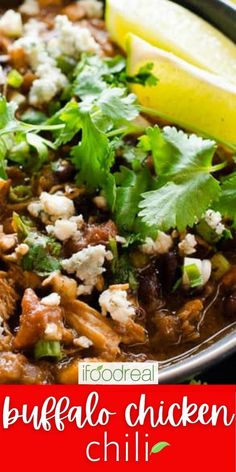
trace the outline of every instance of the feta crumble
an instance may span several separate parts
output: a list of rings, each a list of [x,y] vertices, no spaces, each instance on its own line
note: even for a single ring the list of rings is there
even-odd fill
[[[62,266],[65,271],[70,274],[75,273],[78,278],[84,283],[78,286],[78,295],[87,294],[91,294],[94,287],[97,283],[98,277],[107,270],[103,267],[105,260],[112,260],[113,257],[111,252],[106,250],[105,246],[101,245],[95,246],[90,246],[80,251],[75,254],[73,254],[71,258],[62,261]]]
[[[141,250],[144,254],[151,255],[163,254],[168,253],[171,248],[173,244],[173,241],[171,236],[163,232],[159,231],[158,234],[156,241],[149,237],[146,238],[145,243],[141,246]]]
[[[60,328],[59,330],[59,326],[55,323],[51,322],[49,323],[47,323],[44,333],[45,337],[46,340],[53,341],[57,341],[62,339],[62,333]]]
[[[196,252],[197,241],[194,235],[189,233],[185,236],[185,237],[178,245],[178,247],[180,251],[183,255],[190,255]]]
[[[60,218],[64,219],[68,219],[74,215],[75,209],[73,201],[63,195],[59,194],[50,194],[46,192],[41,193],[39,201],[31,202],[28,206],[28,210],[31,215],[37,218],[41,217],[42,221],[48,218],[54,222]]]
[[[39,14],[40,12],[39,4],[38,4],[37,0],[24,0],[23,4],[19,7],[19,12],[29,16],[35,16]]]
[[[42,41],[39,36],[47,30],[47,27],[45,23],[37,20],[33,18],[32,18],[25,23],[23,28],[24,30],[24,38],[27,37],[37,37],[39,40],[41,44],[41,49],[42,47]]]
[[[55,236],[58,240],[63,241],[65,241],[69,239],[78,232],[77,225],[77,223],[70,220],[69,220],[61,219],[63,220],[58,220],[56,221],[54,226],[49,224],[46,228],[48,234]]]
[[[13,48],[17,48],[19,47],[23,48],[26,54],[28,62],[38,78],[33,83],[30,89],[29,96],[29,102],[31,105],[38,106],[44,103],[50,102],[59,92],[63,90],[68,83],[68,81],[66,77],[57,66],[55,59],[48,54],[45,43],[40,39],[39,34],[40,32],[38,26],[40,27],[40,23],[36,22],[37,28],[30,28],[31,22],[27,29],[27,35],[14,42]]]
[[[28,34],[14,42],[15,43],[11,46],[15,49],[20,48],[24,49],[27,59],[33,71],[37,73],[38,68],[42,65],[47,65],[48,67],[52,66],[56,66],[55,59],[51,58],[46,50],[44,42],[38,37],[39,33],[38,28],[29,28],[26,33]]]
[[[65,88],[68,82],[66,76],[56,67],[45,64],[39,67],[36,72],[39,78],[34,81],[31,87],[29,95],[29,104],[36,106],[50,102],[57,94]]]
[[[215,212],[214,210],[210,209],[205,213],[205,215],[204,217],[206,222],[209,226],[211,228],[215,231],[218,236],[222,235],[225,230],[225,227],[223,223],[222,222],[222,216],[220,212]]]
[[[73,343],[76,347],[80,347],[84,349],[87,349],[93,345],[93,343],[90,339],[85,336],[81,336],[78,338],[74,339]]]
[[[30,215],[34,217],[34,218],[38,218],[39,217],[41,212],[42,212],[42,206],[40,202],[41,201],[34,201],[30,203],[27,208]]]
[[[9,37],[17,38],[21,36],[23,32],[23,26],[21,16],[21,14],[14,11],[15,10],[9,9],[1,16],[0,21],[0,31]]]
[[[57,306],[59,306],[61,302],[61,296],[56,293],[51,293],[51,294],[41,299],[41,303],[46,306],[52,307]]]
[[[90,18],[97,18],[99,19],[103,17],[103,6],[101,2],[102,1],[94,0],[81,0],[80,3],[84,10],[87,17]]]
[[[94,39],[89,29],[82,27],[78,25],[74,25],[65,15],[58,15],[55,19],[55,29],[56,37],[49,41],[48,46],[48,50],[51,55],[55,57],[65,54],[74,58],[78,59],[83,52],[89,52],[94,53],[99,51],[99,46]]]
[[[55,194],[50,194],[46,192],[42,192],[40,196],[40,203],[41,201],[43,211],[53,218],[57,217],[58,218],[69,218],[74,215],[75,211],[75,209],[73,201],[67,197],[63,195]]]
[[[101,294],[99,298],[99,303],[101,307],[103,316],[106,316],[109,312],[112,318],[112,319],[121,323],[125,323],[131,319],[135,314],[135,308],[132,304],[128,299],[127,295],[127,291],[113,286],[108,289]]]

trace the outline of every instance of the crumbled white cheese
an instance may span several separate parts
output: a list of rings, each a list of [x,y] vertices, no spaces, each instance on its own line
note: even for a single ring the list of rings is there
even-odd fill
[[[48,54],[45,43],[38,37],[39,32],[37,28],[28,30],[28,35],[14,42],[13,48],[17,48],[19,47],[23,48],[26,54],[28,62],[38,78],[32,84],[29,94],[29,102],[31,105],[38,106],[44,103],[50,102],[58,93],[64,89],[68,82],[66,77],[57,66],[55,59]]]
[[[40,204],[41,202],[43,212],[50,216],[53,221],[59,218],[63,218],[67,219],[74,215],[75,209],[73,201],[67,197],[63,195],[57,194],[50,194],[46,192],[42,192],[40,196]]]
[[[14,42],[12,46],[14,48],[20,48],[24,49],[28,61],[33,71],[36,73],[39,66],[43,65],[47,65],[48,67],[52,66],[56,66],[55,59],[51,58],[46,50],[45,44],[38,36],[38,29],[36,28],[28,31],[28,35],[21,38]]]
[[[21,36],[23,32],[23,26],[21,16],[21,14],[16,12],[16,11],[10,9],[6,11],[0,19],[0,31],[9,37],[17,38]]]
[[[105,246],[102,245],[90,246],[80,251],[75,254],[73,254],[71,258],[62,261],[62,266],[65,271],[70,274],[75,273],[78,278],[84,283],[79,286],[78,291],[78,295],[85,294],[91,294],[92,291],[98,280],[98,277],[106,270],[103,266],[106,260],[111,260],[113,256],[112,256],[111,252],[106,250]]]
[[[99,19],[103,17],[103,3],[102,5],[101,1],[95,0],[81,0],[80,3],[84,10],[87,17],[90,18],[97,18]]]
[[[93,53],[98,52],[99,46],[94,39],[89,29],[78,25],[73,24],[65,15],[58,15],[55,19],[55,31],[56,35],[48,44],[48,50],[51,55],[55,57],[64,54],[78,59],[83,52],[89,52]]]
[[[196,258],[190,258],[186,257],[184,260],[184,268],[194,265],[197,267],[202,278],[202,285],[205,285],[209,280],[211,276],[212,269],[212,265],[210,260],[203,260]],[[188,276],[186,271],[184,269],[183,276],[183,283],[187,288],[189,285],[189,281]]]
[[[65,241],[69,239],[78,232],[76,222],[74,222],[70,220],[61,219],[56,221],[54,226],[49,224],[46,228],[47,232],[51,235],[54,235],[57,239],[61,241]]]
[[[53,217],[62,217],[69,218],[74,215],[75,211],[75,209],[73,201],[67,197],[63,195],[55,194],[50,194],[46,192],[42,192],[40,196],[40,203],[41,201],[43,211],[49,215]]]
[[[123,323],[126,323],[131,318],[135,315],[135,308],[132,304],[128,299],[127,295],[127,291],[118,288],[116,289],[114,285],[112,288],[110,288],[102,293],[99,298],[99,303],[102,309],[102,313],[105,317],[109,312],[113,320]]]
[[[46,341],[47,340],[54,341],[61,340],[62,336],[61,330],[60,330],[58,325],[56,323],[50,322],[51,323],[47,323],[44,333]]]
[[[81,215],[74,216],[73,215],[70,219],[71,222],[75,222],[77,226],[78,229],[82,229],[83,225],[84,227],[84,221],[82,213]]]
[[[47,30],[47,25],[43,22],[37,20],[33,18],[31,18],[28,22],[24,24],[24,37],[28,37],[27,36],[31,37],[35,37],[39,38],[41,45],[42,43],[42,42],[40,38],[40,35]]]
[[[93,200],[98,209],[105,210],[107,210],[108,206],[107,207],[107,202],[105,198],[106,197],[100,196],[95,196]]]
[[[34,81],[31,87],[29,95],[29,102],[31,105],[38,106],[44,103],[48,103],[61,91],[65,88],[68,82],[64,74],[57,67],[45,65],[41,65],[37,70],[37,75],[40,77]]]
[[[205,214],[204,218],[208,225],[215,231],[218,236],[222,235],[225,230],[225,227],[223,223],[222,225],[222,216],[220,212],[215,212],[214,210],[210,209],[205,213]]]
[[[59,219],[65,219],[67,220],[74,216],[75,210],[74,204],[72,200],[65,196],[60,194],[50,194],[46,192],[42,192],[38,201],[31,202],[27,208],[29,212],[32,216],[36,218],[41,217],[42,221],[46,222],[49,220],[53,222],[57,221]],[[52,229],[49,227],[49,231]]]
[[[59,306],[61,302],[61,296],[56,293],[51,293],[51,294],[41,299],[41,303],[46,306],[52,307],[55,306]]]
[[[23,4],[19,7],[19,11],[24,14],[30,16],[35,16],[39,14],[40,12],[39,4],[38,4],[37,0],[24,0]]]
[[[178,245],[180,252],[184,255],[190,255],[196,252],[197,241],[194,235],[189,233],[188,233],[185,237]]]
[[[42,206],[40,202],[41,201],[34,201],[30,203],[27,208],[29,213],[34,217],[37,218],[39,217],[41,212],[42,212]]]
[[[171,248],[173,244],[173,241],[171,236],[163,232],[159,231],[157,237],[156,241],[149,237],[146,238],[145,242],[141,247],[141,251],[146,254],[151,255],[163,254],[168,253]]]
[[[85,348],[83,349],[87,349],[93,345],[93,343],[90,339],[85,336],[81,336],[78,338],[74,339],[73,344],[78,347]]]

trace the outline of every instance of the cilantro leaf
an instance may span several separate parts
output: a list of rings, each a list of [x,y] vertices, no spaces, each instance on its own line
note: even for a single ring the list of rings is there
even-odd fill
[[[133,94],[126,95],[125,89],[119,88],[108,88],[102,92],[95,105],[100,109],[104,117],[109,119],[113,121],[113,126],[119,126],[125,122],[134,120],[139,114],[139,110],[136,96]]]
[[[214,205],[214,209],[218,211],[225,217],[233,220],[233,223],[235,227],[236,225],[236,173],[233,173],[224,180],[221,187],[222,191],[222,193],[220,197],[218,202]]]
[[[75,79],[72,88],[72,95],[78,96],[81,100],[88,99],[94,99],[99,97],[100,93],[108,87],[124,86],[124,80],[121,80],[121,74],[125,74],[126,65],[126,61],[124,57],[118,55],[113,58],[102,58],[98,56],[84,54],[75,71]]]
[[[147,140],[145,140],[146,149],[150,146],[153,157],[156,172],[159,177],[156,190],[147,193],[143,195],[143,199],[138,206],[141,208],[139,215],[145,223],[151,225],[155,224],[160,229],[165,231],[177,227],[181,232],[188,226],[192,227],[194,225],[196,218],[200,219],[204,212],[214,200],[218,199],[220,195],[220,184],[210,173],[219,168],[218,166],[212,166],[212,162],[216,147],[214,142],[209,140],[204,140],[194,135],[188,136],[182,131],[178,131],[174,128],[166,127],[162,132],[157,126],[147,131]]]
[[[50,238],[38,235],[37,233],[30,233],[27,237],[24,242],[29,245],[29,250],[26,255],[22,258],[21,263],[23,270],[28,271],[35,271],[38,275],[45,276],[56,270],[59,270],[61,266],[59,261],[56,257],[60,255],[61,248],[59,244]]]
[[[61,109],[52,116],[48,121],[48,125],[57,125],[63,124],[64,126],[63,128],[53,133],[56,139],[55,144],[58,148],[61,145],[71,141],[76,134],[81,130],[81,121],[79,105],[74,101],[70,101]]]
[[[149,225],[157,225],[158,229],[166,231],[172,228],[177,228],[181,232],[188,226],[192,227],[195,223],[196,219],[200,219],[205,210],[209,207],[210,203],[220,195],[220,183],[210,175],[206,173],[199,173],[197,174],[189,174],[185,177],[179,177],[156,190],[143,194],[143,199],[139,205],[140,211],[139,216]]]
[[[92,190],[105,185],[109,172],[114,160],[114,153],[113,148],[106,135],[96,127],[88,113],[81,113],[82,141],[78,145],[73,147],[71,155],[72,157],[72,161],[76,169],[79,170],[77,181],[78,185],[85,183],[90,190]]]
[[[114,212],[116,222],[119,228],[125,231],[132,231],[137,217],[138,209],[139,201],[140,203],[141,194],[150,188],[151,184],[151,177],[150,173],[148,169],[144,169],[136,173],[129,169],[125,167],[121,167],[120,172],[115,175],[116,179],[117,186],[116,191],[116,200]]]
[[[39,135],[32,133],[27,133],[26,137],[28,144],[34,148],[37,152],[39,157],[40,163],[42,163],[47,160],[48,154],[48,149],[43,139]]]
[[[15,114],[17,107],[15,103],[13,102],[7,103],[5,97],[1,96],[0,97],[0,136],[2,133],[2,129],[5,133],[6,129],[8,131],[14,130],[16,122],[15,115]]]
[[[166,175],[170,176],[178,174],[180,172],[189,172],[192,170],[198,170],[201,168],[211,168],[212,162],[216,149],[216,144],[214,141],[203,139],[193,134],[189,136],[181,130],[178,130],[174,127],[166,127],[162,130],[157,126],[147,129],[147,134],[149,145],[153,155],[154,164],[157,175]]]
[[[128,83],[139,84],[145,86],[156,86],[158,82],[158,78],[152,73],[154,65],[153,63],[147,63],[146,65],[142,66],[136,75],[132,77],[133,76],[127,76],[126,79]]]
[[[47,156],[47,148],[50,147],[54,148],[53,143],[37,135],[41,131],[54,131],[55,126],[49,126],[47,123],[38,125],[27,124],[19,120],[14,116],[17,108],[13,102],[7,103],[6,98],[0,95],[0,177],[6,179],[7,177],[6,168],[8,159],[19,163],[24,166],[28,164],[31,158],[30,151],[28,144],[29,143],[37,150],[39,158],[36,166],[40,167]],[[65,125],[61,124],[56,126],[56,128],[61,128]],[[35,161],[35,151],[31,159]]]
[[[105,64],[100,57],[96,56],[89,56],[84,54],[75,71],[75,78],[74,82],[72,86],[72,94],[82,99],[90,97],[91,99],[97,97],[106,87],[106,83],[103,79],[103,77],[107,72],[107,68]]]

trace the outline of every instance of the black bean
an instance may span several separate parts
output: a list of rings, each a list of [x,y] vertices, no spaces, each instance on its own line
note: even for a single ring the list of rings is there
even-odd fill
[[[159,273],[157,269],[153,263],[150,266],[142,271],[139,276],[139,283],[138,296],[141,306],[145,309],[146,313],[151,314],[159,309],[163,305],[162,290],[162,286],[159,277]]]

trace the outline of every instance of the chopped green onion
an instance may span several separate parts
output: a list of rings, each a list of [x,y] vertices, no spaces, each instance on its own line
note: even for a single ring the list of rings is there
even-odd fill
[[[184,268],[184,275],[185,277],[188,281],[188,283],[191,288],[195,288],[203,285],[203,278],[198,266],[195,264],[191,264],[189,265],[185,265]]]
[[[20,186],[12,187],[10,188],[9,197],[10,201],[14,203],[17,203],[22,202],[29,199],[32,195],[32,191],[31,187],[22,185],[18,185]]]
[[[221,239],[222,235],[218,235],[214,229],[210,227],[206,221],[202,219],[196,227],[197,232],[204,240],[210,244],[214,244],[218,242]]]
[[[57,64],[63,73],[68,74],[73,71],[76,65],[76,61],[72,57],[64,55],[63,55],[57,58]]]
[[[228,272],[230,268],[230,264],[229,262],[222,254],[218,253],[214,255],[211,260],[212,266],[212,275],[215,280],[218,281]]]
[[[23,77],[17,70],[13,69],[8,73],[7,78],[7,83],[12,87],[17,89],[17,88],[21,87],[22,84],[24,80]]]
[[[34,356],[37,360],[42,358],[49,357],[53,357],[59,359],[61,359],[62,355],[60,343],[59,341],[52,341],[40,340],[35,344],[34,351]]]
[[[20,217],[16,212],[13,212],[13,227],[15,232],[17,232],[19,238],[23,240],[29,235],[30,229],[30,221],[28,222],[27,220],[25,223],[24,217]]]
[[[129,286],[132,291],[137,291],[138,287],[139,287],[139,283],[134,273],[135,272],[130,271],[129,274]]]

